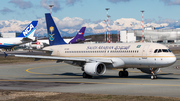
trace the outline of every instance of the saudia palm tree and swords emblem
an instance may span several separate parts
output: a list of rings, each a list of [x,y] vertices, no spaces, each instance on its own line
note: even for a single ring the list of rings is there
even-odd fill
[[[54,31],[54,27],[52,25],[49,29],[51,33],[49,33],[49,37],[50,41],[53,41],[54,39],[54,34],[52,32]]]

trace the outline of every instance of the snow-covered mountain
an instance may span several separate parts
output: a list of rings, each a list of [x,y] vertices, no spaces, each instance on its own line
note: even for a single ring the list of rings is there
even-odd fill
[[[106,23],[106,22],[101,20],[94,22],[91,21],[86,19],[87,20],[81,19],[83,18],[73,17],[75,18],[65,17],[64,19],[60,20],[56,17],[53,17],[56,24],[59,29],[60,33],[61,31],[62,36],[73,36],[79,31],[81,27],[85,26],[86,28],[85,35],[90,34],[94,34],[105,33],[107,24]],[[114,21],[111,20],[109,23],[109,27],[110,31],[114,32],[118,30],[136,29],[141,29],[142,25],[141,26],[141,21],[135,20],[137,19],[129,18],[122,18]],[[20,32],[32,21],[26,21],[28,20],[23,21],[13,20],[1,20],[0,23],[0,33],[15,32]],[[41,36],[46,36],[47,34],[45,19],[46,18],[40,18],[42,19],[37,19],[38,21],[38,34]],[[145,26],[152,26],[157,27],[164,26],[166,27],[170,24],[168,23],[154,23],[150,22],[152,23],[145,23]],[[171,28],[173,24],[171,22]],[[120,24],[117,24],[118,23]]]

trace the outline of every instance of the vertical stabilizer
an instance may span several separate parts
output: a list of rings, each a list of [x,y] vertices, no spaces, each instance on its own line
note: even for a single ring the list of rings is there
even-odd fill
[[[18,37],[33,37],[36,30],[36,28],[38,21],[32,21],[21,33]]]
[[[46,20],[47,30],[49,40],[49,44],[50,46],[53,45],[57,45],[66,44],[66,43],[61,36],[59,30],[58,30],[54,21],[50,13],[46,13],[45,16]]]
[[[69,43],[70,44],[77,43],[81,41],[82,41],[86,40],[82,37],[84,37],[84,34],[86,27],[82,27],[78,33],[76,35]]]

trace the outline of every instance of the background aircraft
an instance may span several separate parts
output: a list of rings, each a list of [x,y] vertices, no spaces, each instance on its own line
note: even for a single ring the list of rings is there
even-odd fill
[[[22,44],[27,43],[33,40],[35,40],[35,37],[33,37],[35,32],[38,21],[32,21],[21,33],[18,37],[14,38],[0,38],[0,48],[7,49],[11,49],[15,46],[21,45]]]
[[[83,38],[84,36],[85,31],[86,27],[82,27],[78,33],[77,33],[75,37],[68,39],[64,39],[65,42],[69,44],[73,44],[81,42],[87,40],[91,40],[89,39],[85,39]],[[49,46],[49,40],[48,39],[44,39],[42,40],[37,40],[36,42],[32,42],[24,44],[21,46],[27,47],[31,49],[33,48],[34,50],[34,48],[39,49],[41,49],[46,46]]]
[[[75,65],[82,67],[82,71],[84,71],[83,76],[83,78],[91,78],[94,76],[98,76],[103,75],[106,71],[108,69],[123,69],[123,71],[119,71],[119,77],[128,77],[128,71],[126,71],[126,69],[131,68],[136,68],[140,70],[145,73],[152,74],[151,79],[156,79],[157,77],[157,73],[159,72],[160,68],[172,65],[176,62],[176,58],[174,54],[165,46],[160,44],[154,43],[112,43],[90,44],[66,44],[66,43],[60,35],[51,15],[51,14],[47,13],[49,14],[45,14],[47,27],[48,35],[49,33],[49,38],[50,46],[44,48],[43,50],[53,56],[46,56],[24,55],[15,55],[13,56],[20,57],[26,57],[40,59],[42,58],[47,59],[52,59],[57,60],[57,63],[63,61],[68,64]],[[5,52],[5,56],[7,55]]]

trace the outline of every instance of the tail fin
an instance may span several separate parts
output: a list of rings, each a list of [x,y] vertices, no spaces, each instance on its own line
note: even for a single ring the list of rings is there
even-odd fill
[[[47,29],[49,40],[50,47],[52,45],[68,44],[63,40],[63,38],[61,36],[59,31],[56,26],[52,17],[50,13],[46,13],[45,15],[46,21]]]
[[[35,32],[38,21],[32,21],[21,33],[18,37],[33,37]]]
[[[81,41],[82,41],[86,40],[82,37],[84,37],[84,34],[86,27],[82,27],[78,33],[76,35],[69,43],[70,44],[77,43]]]

